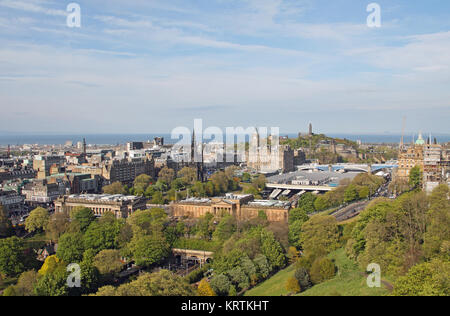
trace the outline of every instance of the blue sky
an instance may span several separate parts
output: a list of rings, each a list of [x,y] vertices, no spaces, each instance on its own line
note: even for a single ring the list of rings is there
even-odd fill
[[[403,115],[407,117],[408,133],[420,130],[450,134],[450,1],[385,0],[376,2],[381,6],[382,28],[370,28],[366,26],[368,0],[196,0],[112,0],[104,1],[96,0],[76,1],[81,7],[81,28],[69,28],[66,24],[66,7],[72,1],[54,0],[0,0],[0,131],[21,132],[84,133],[146,133],[169,132],[177,126],[191,127],[195,118],[202,118],[205,126],[277,126],[285,133],[306,130],[309,122],[313,123],[316,130],[329,133],[400,133]]]

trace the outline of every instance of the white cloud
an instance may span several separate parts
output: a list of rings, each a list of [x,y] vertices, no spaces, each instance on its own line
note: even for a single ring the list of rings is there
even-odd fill
[[[56,16],[67,16],[67,12],[63,10],[52,9],[44,7],[40,5],[44,2],[40,1],[35,1],[37,0],[25,2],[18,0],[1,0],[0,2],[0,6],[6,7],[8,8],[26,11],[36,13],[42,13],[47,15]]]

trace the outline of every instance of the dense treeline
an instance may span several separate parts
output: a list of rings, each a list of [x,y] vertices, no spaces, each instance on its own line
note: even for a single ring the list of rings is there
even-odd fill
[[[314,203],[315,210],[322,211],[331,208],[340,206],[346,203],[350,203],[359,200],[365,199],[371,197],[386,181],[381,177],[365,173],[360,173],[351,181],[347,180],[343,180],[337,188],[324,194],[325,195],[318,196]]]
[[[380,265],[384,273],[398,280],[394,293],[399,294],[420,295],[424,293],[442,294],[446,295],[450,294],[448,278],[450,274],[449,266],[450,240],[450,212],[449,189],[447,185],[440,185],[428,197],[423,191],[415,191],[404,194],[396,200],[378,199],[372,202],[361,215],[360,219],[352,225],[351,236],[346,245],[348,255],[356,260],[364,267],[371,263],[376,263]],[[432,273],[435,279],[441,278],[448,281],[430,282]],[[418,283],[415,287],[408,288],[413,279]],[[440,270],[439,274],[430,272]]]
[[[197,181],[197,174],[194,168],[185,167],[176,174],[174,170],[166,167],[159,171],[156,181],[149,176],[144,174],[136,177],[132,187],[125,186],[118,182],[108,185],[103,188],[104,193],[111,194],[128,194],[148,197],[153,204],[165,204],[168,202],[182,199],[187,196],[206,197],[210,197],[222,194],[227,192],[239,190],[241,178],[234,175],[236,170],[236,167],[229,167],[222,171],[215,172],[208,181],[204,183]]]

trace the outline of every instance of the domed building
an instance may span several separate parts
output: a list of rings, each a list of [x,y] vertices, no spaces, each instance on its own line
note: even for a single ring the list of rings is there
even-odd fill
[[[402,146],[399,153],[397,176],[406,180],[406,182],[409,178],[410,171],[414,166],[419,166],[423,174],[423,186],[426,191],[430,192],[444,180],[443,176],[442,153],[442,146],[436,143],[436,139],[434,145],[431,140],[431,134],[428,141],[425,141],[421,132],[420,132],[417,140],[408,147],[406,148]]]
[[[426,142],[423,138],[422,133],[420,132],[417,140],[410,145],[409,147],[400,149],[398,160],[398,165],[397,176],[406,180],[408,180],[410,171],[414,166],[419,166],[423,172],[424,160],[423,150]]]
[[[425,140],[424,140],[421,132],[419,132],[419,134],[418,138],[415,143],[415,145],[417,145],[421,146],[425,145]]]

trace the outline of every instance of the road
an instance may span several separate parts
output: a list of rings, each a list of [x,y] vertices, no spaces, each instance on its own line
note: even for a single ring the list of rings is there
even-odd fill
[[[330,214],[334,216],[339,221],[337,222],[342,222],[357,216],[360,212],[364,210],[369,203],[370,203],[372,199],[380,197],[388,197],[388,191],[389,181],[381,186],[378,190],[369,200],[359,201],[350,204],[345,206]]]

